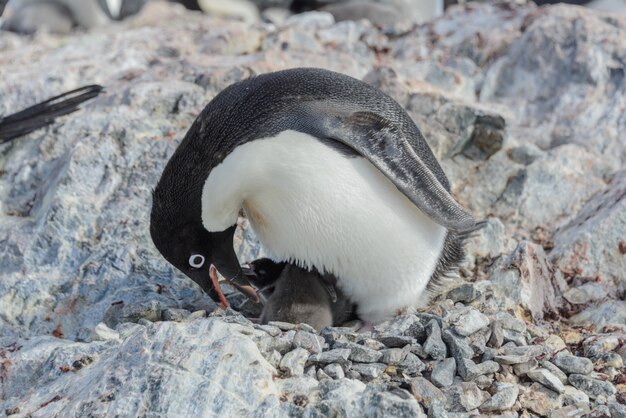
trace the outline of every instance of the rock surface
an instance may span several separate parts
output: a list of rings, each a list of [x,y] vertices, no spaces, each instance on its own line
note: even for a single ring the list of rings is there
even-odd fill
[[[8,114],[80,85],[98,83],[107,87],[104,94],[54,124],[0,148],[0,415],[23,416],[146,415],[243,416],[464,416],[495,413],[511,416],[623,413],[626,394],[623,370],[626,336],[626,240],[626,139],[626,18],[568,6],[470,4],[450,8],[443,17],[421,26],[378,29],[364,21],[335,23],[330,13],[308,13],[289,17],[282,23],[249,25],[188,12],[171,4],[152,2],[139,15],[116,26],[68,36],[0,34],[0,114]],[[218,309],[197,286],[177,272],[154,250],[148,231],[150,193],[173,150],[204,105],[224,87],[255,74],[298,66],[319,66],[367,80],[398,100],[415,120],[448,174],[454,195],[488,225],[468,242],[468,260],[459,273],[468,283],[456,282],[426,310],[410,310],[366,333],[353,328],[327,328],[318,333],[305,325],[279,323],[259,326],[234,311]],[[242,263],[264,255],[245,219],[241,219],[235,245]],[[243,306],[237,295],[229,295],[234,306]]]

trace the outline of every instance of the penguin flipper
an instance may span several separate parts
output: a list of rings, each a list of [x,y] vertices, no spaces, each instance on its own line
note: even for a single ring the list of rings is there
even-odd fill
[[[45,101],[5,117],[0,117],[0,144],[7,142],[53,123],[56,117],[68,114],[77,110],[79,105],[85,101],[97,96],[104,88],[98,85],[89,85],[62,94],[51,98]]]
[[[321,112],[314,112],[318,115],[322,113],[325,117],[314,128],[317,134],[321,134],[327,139],[336,141],[350,148],[373,164],[408,198],[421,210],[436,222],[450,230],[462,232],[476,230],[476,222],[470,213],[458,203],[420,156],[402,131],[393,122],[377,113],[370,111],[350,111],[340,108],[329,111],[327,107]]]

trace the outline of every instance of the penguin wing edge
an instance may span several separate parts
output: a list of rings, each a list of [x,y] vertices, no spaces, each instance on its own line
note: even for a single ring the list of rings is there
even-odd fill
[[[327,117],[316,127],[325,138],[339,142],[349,147],[376,166],[406,196],[421,210],[437,223],[451,230],[460,232],[475,230],[477,223],[469,212],[459,204],[429,168],[399,128],[389,120],[372,111],[340,112],[326,113]]]

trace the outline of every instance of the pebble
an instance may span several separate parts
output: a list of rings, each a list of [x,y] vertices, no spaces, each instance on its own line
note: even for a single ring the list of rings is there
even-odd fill
[[[379,351],[382,353],[382,362],[387,364],[391,364],[395,365],[400,363],[406,356],[407,352],[403,349],[397,348],[387,349]]]
[[[491,335],[488,342],[489,346],[496,349],[501,347],[504,341],[504,336],[502,326],[499,321],[493,321],[491,329]]]
[[[282,358],[282,356],[277,350],[273,350],[266,355],[266,359],[270,365],[278,369]]]
[[[450,412],[468,412],[477,408],[489,399],[489,394],[480,390],[475,382],[463,382],[463,383],[449,387],[445,391],[447,399],[446,409]]]
[[[523,363],[514,364],[513,366],[513,370],[515,374],[519,376],[524,375],[530,371],[536,369],[538,366],[538,361],[534,359],[531,359],[530,361]]]
[[[423,346],[423,351],[435,360],[443,360],[446,356],[447,353],[446,346],[442,339],[440,326],[436,320],[430,320],[426,327],[426,332],[428,336]]]
[[[436,386],[444,388],[449,386],[453,383],[456,372],[456,362],[454,358],[447,358],[437,364],[432,370],[430,379]]]
[[[344,371],[343,370],[341,366],[335,363],[331,363],[324,367],[323,370],[330,378],[335,379],[340,379],[345,377]]]
[[[316,367],[314,366],[310,366],[306,368],[305,367],[304,376],[311,378],[316,379]]]
[[[489,325],[489,319],[482,313],[475,309],[469,309],[468,311],[460,315],[454,322],[452,326],[457,333],[462,336],[467,336],[471,335],[475,333],[481,329]]]
[[[304,367],[310,355],[309,351],[299,347],[285,354],[282,358],[280,362],[279,368],[286,373],[286,376],[289,377],[300,376],[304,374]]]
[[[589,397],[582,391],[577,389],[570,385],[566,385],[565,390],[563,394],[563,403],[566,405],[574,404],[582,402],[585,403],[589,403]]]
[[[402,372],[407,375],[412,376],[425,370],[426,366],[415,354],[409,352],[401,362],[396,365],[401,368]]]
[[[387,366],[387,365],[380,363],[355,363],[351,365],[351,370],[358,372],[360,376],[366,380],[370,380],[374,379],[378,377],[383,373]]]
[[[563,371],[568,374],[590,374],[593,370],[593,365],[592,361],[587,358],[574,356],[565,352],[559,352],[552,360],[552,362]]]
[[[454,302],[460,302],[469,303],[473,301],[479,297],[480,293],[475,287],[472,283],[466,283],[449,291],[446,296],[447,299],[450,299]]]
[[[322,369],[318,369],[316,373],[316,376],[317,380],[321,382],[322,381],[328,379],[333,379]]]
[[[349,360],[364,363],[373,363],[379,361],[384,355],[382,351],[377,351],[359,344],[350,342],[337,342],[334,346],[338,348],[349,349],[350,351]]]
[[[457,335],[452,331],[447,329],[442,332],[442,338],[446,344],[450,354],[458,361],[461,358],[474,358],[474,352],[473,350],[464,338]]]
[[[381,350],[386,348],[386,346],[382,343],[376,340],[370,338],[366,338],[366,339],[360,341],[359,343],[365,347],[376,351]]]
[[[520,388],[519,402],[522,408],[524,408],[541,416],[547,417],[552,411],[562,407],[562,401],[561,396],[557,393],[544,387],[544,386],[538,383],[533,383],[530,387]]]
[[[274,337],[278,336],[282,331],[277,327],[265,324],[254,324],[254,328],[257,329],[264,331],[271,336]]]
[[[269,320],[268,325],[276,327],[283,331],[296,330],[298,326],[295,324],[288,323],[279,321],[270,321]]]
[[[618,354],[614,352],[610,352],[601,355],[596,362],[596,366],[603,368],[609,367],[617,369],[623,368],[624,363],[622,357]]]
[[[590,414],[585,415],[585,418],[604,418],[611,417],[611,412],[608,406],[606,405],[597,405],[593,410],[588,413]]]
[[[544,344],[553,352],[558,352],[567,348],[567,346],[563,340],[563,339],[558,336],[559,335],[552,334],[545,339]]]
[[[489,374],[487,375],[482,375],[477,377],[474,381],[481,390],[487,390],[493,384],[494,380],[494,374]]]
[[[435,403],[431,403],[430,407],[428,409],[428,413],[427,417],[430,418],[449,418],[450,414],[446,411],[443,405],[437,402],[433,402]]]
[[[187,318],[191,313],[190,311],[184,309],[174,308],[165,308],[161,313],[162,319],[165,321],[175,321],[180,322]]]
[[[580,332],[572,330],[565,330],[560,333],[560,335],[567,346],[568,345],[577,345],[582,341],[584,337]]]
[[[479,376],[480,376],[497,372],[500,368],[499,364],[493,361],[488,361],[481,363],[477,364],[471,360],[462,358],[457,362],[457,366],[458,374],[466,381],[473,381]]]
[[[478,407],[481,412],[493,412],[506,410],[512,408],[516,401],[519,393],[519,388],[517,384],[503,383],[498,382],[494,386],[496,391],[491,398]]]
[[[402,348],[409,345],[417,343],[417,340],[414,338],[409,336],[391,335],[383,335],[375,338],[382,343],[387,347],[392,348]]]
[[[555,410],[550,413],[550,418],[565,418],[580,417],[584,416],[590,412],[589,405],[588,403],[576,403]]]
[[[617,335],[600,335],[588,338],[583,341],[583,349],[585,357],[592,358],[598,357],[602,354],[615,350],[620,344],[620,337]]]
[[[436,387],[429,381],[423,377],[416,377],[410,381],[410,390],[417,401],[421,403],[427,408],[434,404],[445,404],[446,400],[446,397],[442,391]]]
[[[350,363],[349,358],[351,351],[348,349],[331,349],[333,350],[326,351],[316,354],[311,355],[308,359],[309,363],[318,363],[322,364],[337,363],[344,365]]]
[[[526,363],[530,361],[530,356],[526,355],[496,355],[493,360],[501,364],[512,365]]]
[[[530,379],[543,385],[549,389],[553,390],[559,393],[563,393],[565,391],[565,387],[559,378],[546,369],[542,368],[528,371],[527,375]]]
[[[626,418],[626,405],[619,403],[616,401],[611,401],[608,405],[610,413],[613,418]]]
[[[494,320],[501,322],[503,329],[510,330],[522,333],[526,331],[526,325],[523,321],[504,311],[500,311],[495,315]]]
[[[313,333],[302,330],[298,330],[295,334],[293,340],[294,346],[303,348],[310,352],[310,353],[315,354],[322,352],[324,344],[324,339],[317,335]]]
[[[616,393],[616,389],[612,384],[608,382],[590,378],[590,377],[580,374],[571,374],[568,378],[569,382],[576,388],[586,393],[591,399],[595,399],[599,397],[608,397]]]
[[[566,374],[564,372],[551,362],[547,360],[544,360],[540,362],[540,363],[542,367],[548,370],[558,378],[563,384],[567,384],[568,382],[568,378]]]

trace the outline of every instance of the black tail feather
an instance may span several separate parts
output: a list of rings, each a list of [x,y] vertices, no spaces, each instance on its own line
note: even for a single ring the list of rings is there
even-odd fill
[[[53,123],[57,117],[71,113],[77,110],[79,105],[84,102],[99,95],[104,87],[97,85],[88,85],[62,94],[54,97],[16,113],[5,117],[0,117],[0,143],[7,142]]]

